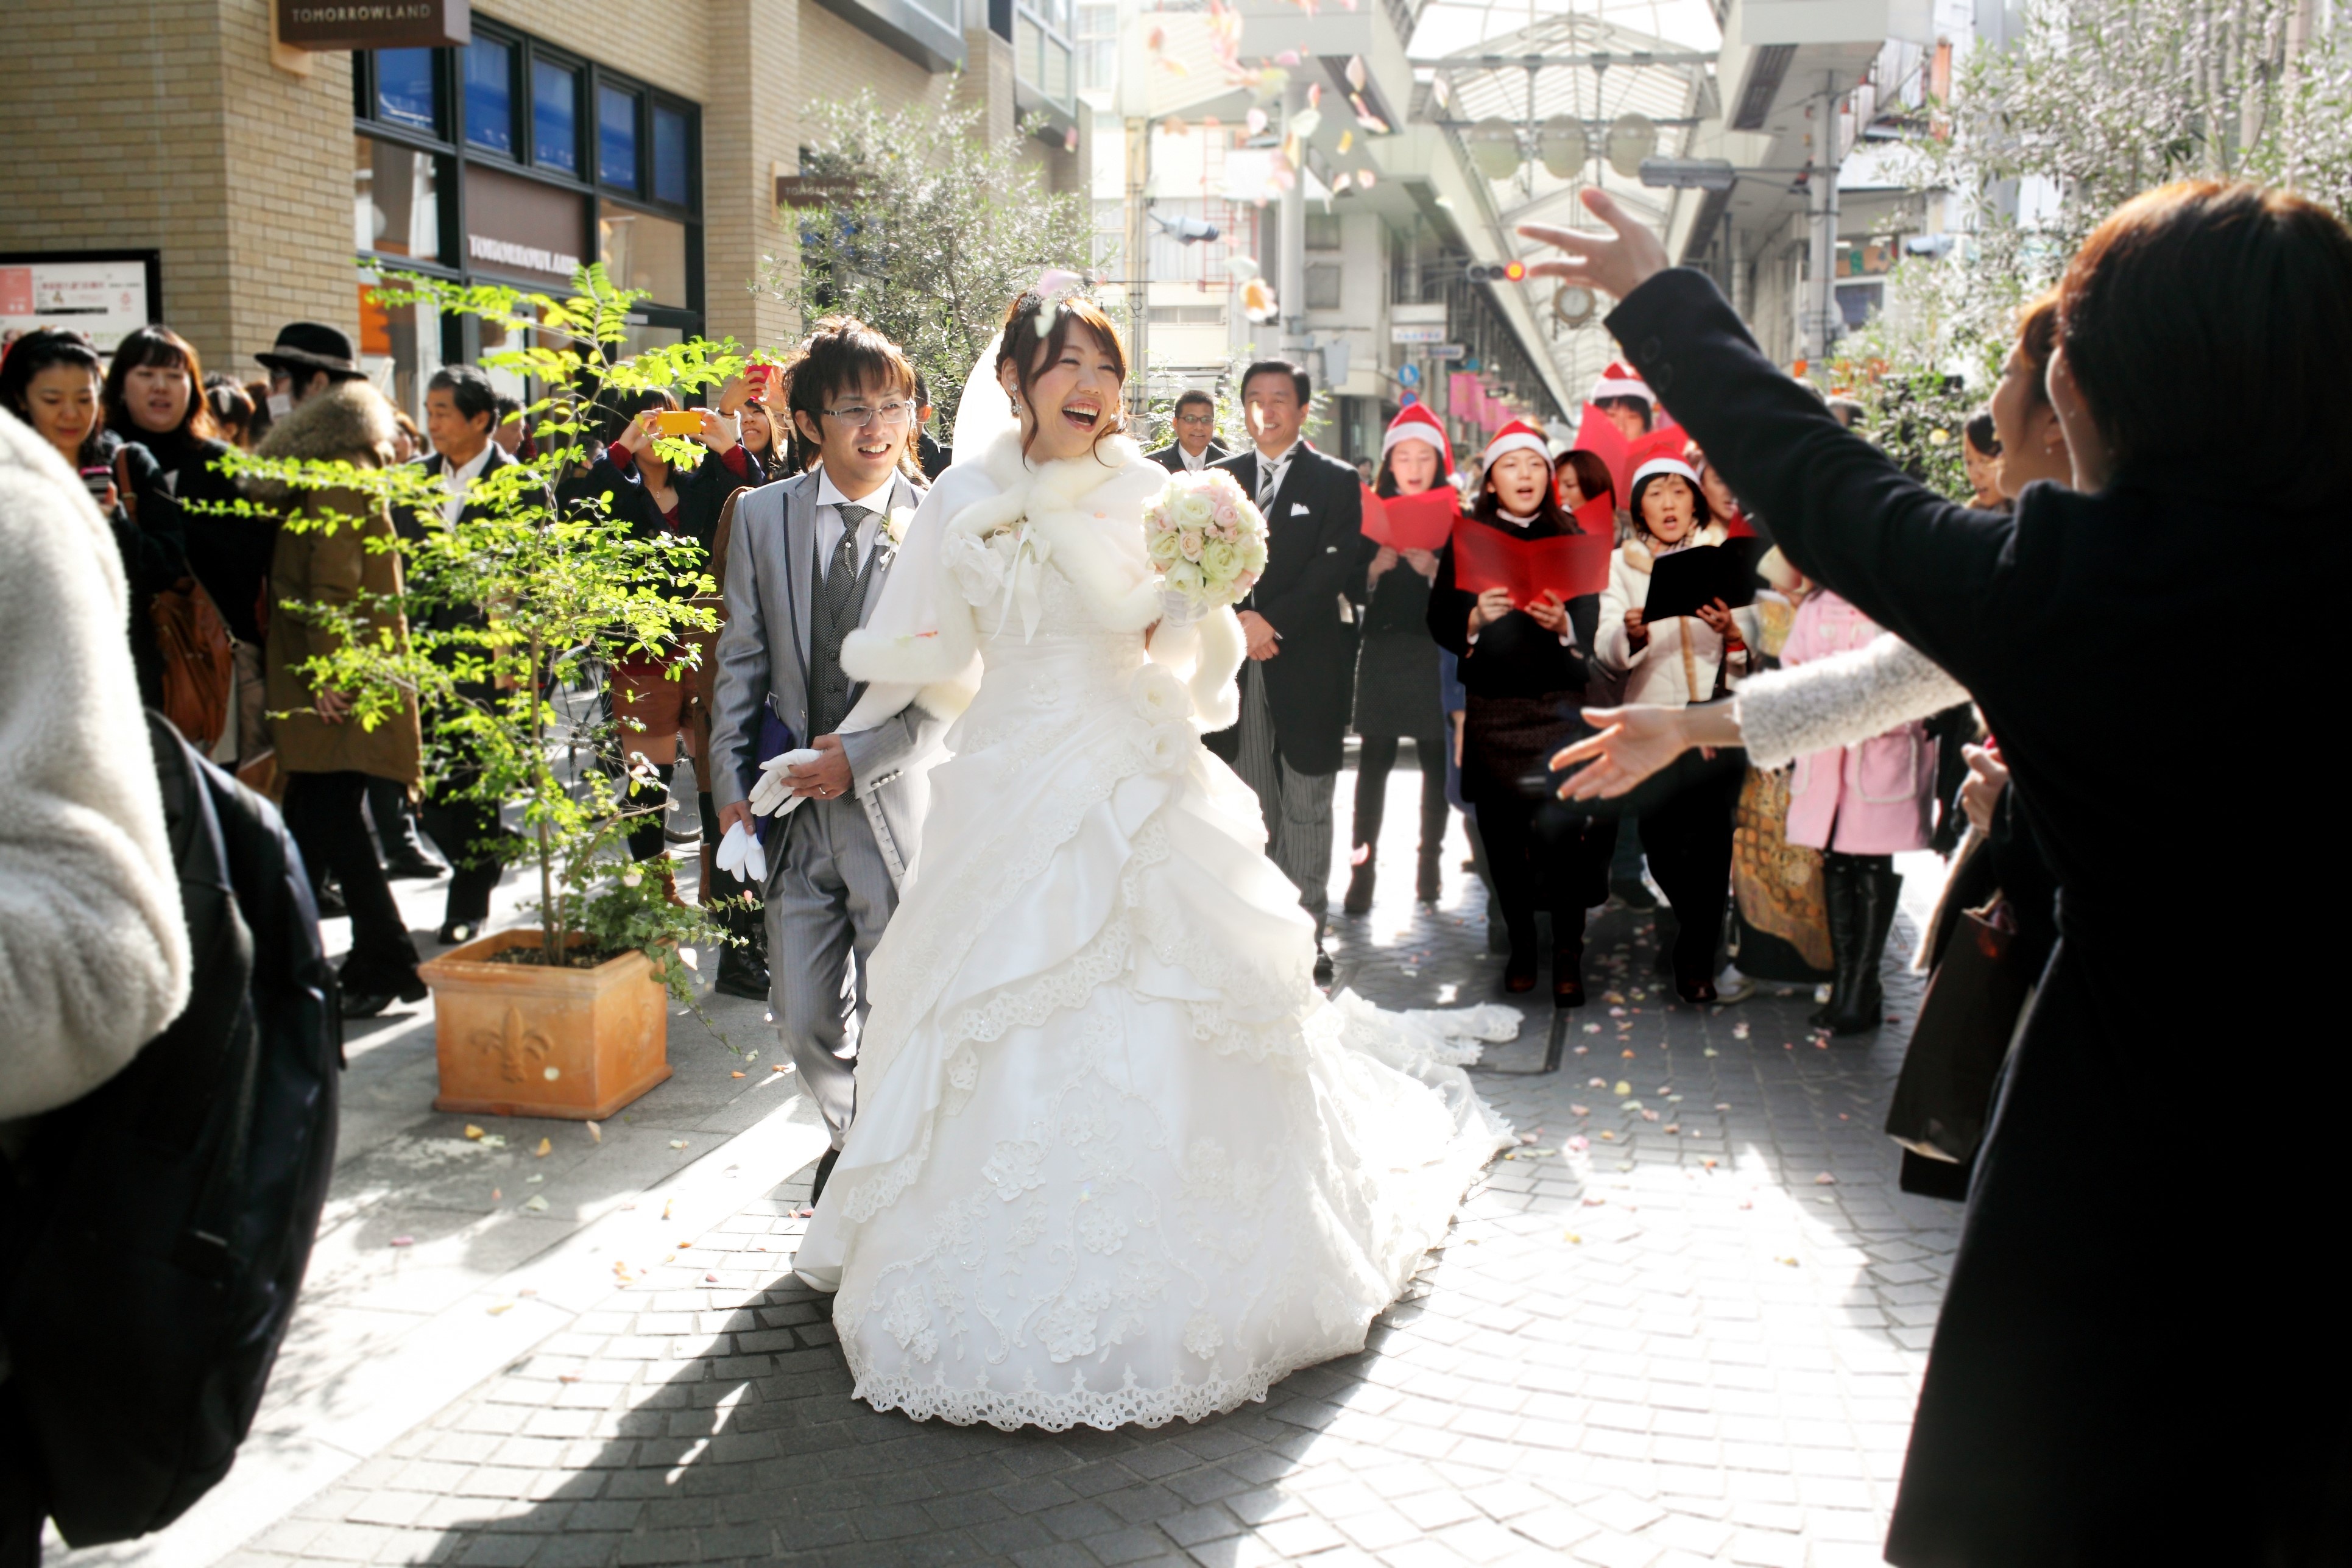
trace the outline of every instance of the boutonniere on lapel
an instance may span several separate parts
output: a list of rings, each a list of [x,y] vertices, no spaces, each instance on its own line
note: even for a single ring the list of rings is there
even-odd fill
[[[889,569],[898,550],[902,546],[914,514],[914,508],[900,507],[887,510],[882,520],[882,553],[877,564],[878,569],[885,571]]]

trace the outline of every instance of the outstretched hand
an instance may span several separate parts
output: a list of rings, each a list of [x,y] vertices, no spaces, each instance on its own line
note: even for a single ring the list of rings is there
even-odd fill
[[[1611,709],[1586,709],[1584,721],[1601,727],[1600,732],[1560,750],[1549,762],[1555,772],[1580,763],[1589,764],[1563,782],[1558,792],[1561,800],[1615,798],[1625,794],[1670,763],[1694,742],[1682,721],[1685,710],[1663,707],[1630,706]]]
[[[1590,185],[1580,194],[1586,209],[1614,231],[1613,237],[1536,224],[1520,225],[1518,234],[1551,245],[1563,252],[1562,259],[1539,261],[1529,268],[1530,275],[1562,279],[1574,284],[1597,289],[1621,300],[1671,263],[1661,238],[1625,212],[1611,195]]]

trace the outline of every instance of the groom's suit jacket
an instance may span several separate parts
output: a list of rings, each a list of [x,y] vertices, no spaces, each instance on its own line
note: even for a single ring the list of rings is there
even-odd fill
[[[809,746],[810,647],[815,602],[819,473],[812,471],[751,490],[738,500],[724,576],[727,620],[717,645],[718,673],[710,721],[710,790],[719,808],[745,798],[758,771],[762,708],[770,708],[792,733],[793,746]],[[902,880],[919,846],[921,816],[928,804],[922,772],[949,722],[911,705],[873,728],[841,736],[854,783],[893,883]],[[861,625],[879,601],[896,550],[883,534],[861,611]],[[903,476],[895,479],[886,511],[917,505],[918,494]],[[860,683],[849,692],[853,709],[866,689]]]
[[[1260,667],[1280,754],[1286,766],[1308,775],[1338,773],[1354,693],[1358,628],[1343,601],[1362,599],[1366,556],[1361,552],[1362,481],[1354,468],[1300,442],[1265,514],[1268,533],[1268,563],[1253,591],[1236,608],[1255,610],[1281,635],[1279,652]],[[1213,465],[1232,473],[1245,495],[1255,496],[1259,460],[1254,448]],[[1203,738],[1212,750],[1231,762],[1238,746],[1238,726]]]

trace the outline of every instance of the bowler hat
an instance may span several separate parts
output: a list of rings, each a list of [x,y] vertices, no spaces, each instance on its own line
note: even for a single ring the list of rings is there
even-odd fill
[[[350,339],[340,330],[318,322],[298,321],[282,327],[271,350],[254,356],[265,367],[299,375],[308,372],[323,370],[340,378],[360,377],[365,374],[355,359]]]

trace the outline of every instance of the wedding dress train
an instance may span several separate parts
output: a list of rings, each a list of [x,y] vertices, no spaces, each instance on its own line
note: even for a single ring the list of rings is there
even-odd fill
[[[1196,1420],[1256,1398],[1293,1369],[1361,1349],[1370,1319],[1398,1296],[1479,1169],[1510,1138],[1461,1068],[1519,1022],[1511,1009],[1395,1015],[1314,987],[1312,927],[1291,884],[1268,859],[1257,799],[1197,738],[1230,720],[1240,637],[1230,612],[1145,643],[1157,606],[1139,518],[1166,476],[1123,440],[1103,444],[1108,461],[1026,466],[1013,442],[949,471],[916,517],[887,601],[844,655],[862,679],[918,684],[941,710],[967,701],[930,775],[931,805],[901,904],[873,961],[855,1123],[795,1262],[804,1278],[837,1293],[834,1316],[861,1399],[921,1417],[1056,1429]]]

